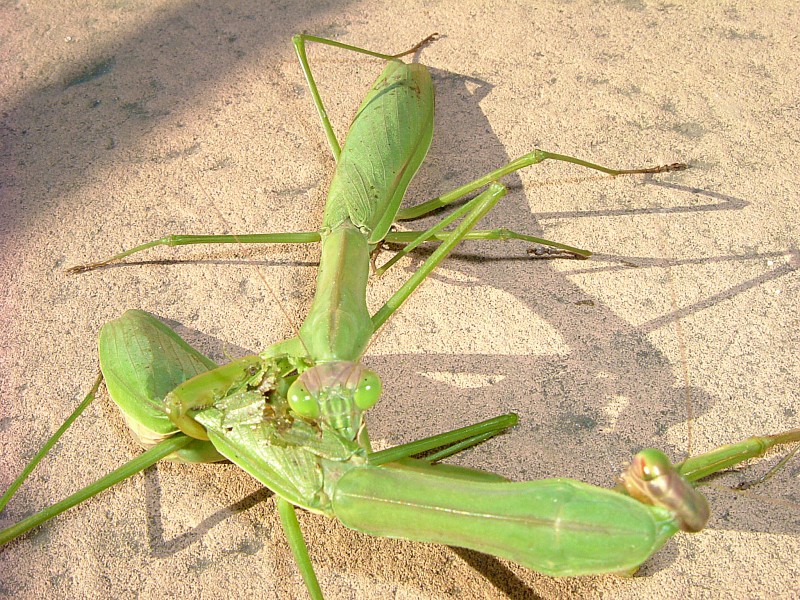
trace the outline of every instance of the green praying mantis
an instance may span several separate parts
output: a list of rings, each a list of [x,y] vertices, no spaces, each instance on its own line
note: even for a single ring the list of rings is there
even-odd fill
[[[295,513],[295,507],[338,519],[346,526],[369,534],[465,547],[505,558],[553,577],[633,571],[678,531],[701,531],[709,518],[709,505],[691,483],[781,444],[800,440],[800,430],[746,440],[672,465],[663,453],[649,448],[636,455],[616,489],[601,488],[564,478],[514,483],[494,474],[438,462],[516,424],[517,415],[507,415],[383,451],[373,452],[364,414],[381,398],[381,378],[359,362],[375,333],[453,249],[464,239],[521,239],[584,257],[590,252],[508,230],[476,231],[477,222],[507,193],[498,180],[509,173],[549,159],[570,162],[612,175],[674,171],[686,167],[680,164],[645,169],[615,170],[564,155],[537,150],[461,187],[411,209],[399,209],[407,187],[425,157],[433,135],[434,89],[426,67],[399,59],[423,46],[430,38],[399,55],[388,55],[312,36],[298,34],[293,41],[337,166],[329,191],[322,227],[316,232],[231,236],[169,236],[74,270],[91,270],[154,246],[208,243],[322,243],[315,299],[295,337],[219,367],[159,321],[143,311],[130,311],[101,328],[99,347],[101,373],[87,397],[0,499],[0,510],[60,435],[93,399],[102,380],[137,440],[147,451],[82,491],[0,532],[3,544],[89,497],[163,459],[194,463],[230,460],[275,492],[281,520],[310,597],[323,597]],[[304,52],[309,40],[383,59],[388,63],[360,106],[343,147],[336,139]],[[375,315],[368,312],[365,297],[372,256],[383,241],[407,244],[379,270],[386,270],[423,242],[437,242],[437,248]],[[486,188],[425,232],[394,232],[394,221],[415,218],[453,203]]]

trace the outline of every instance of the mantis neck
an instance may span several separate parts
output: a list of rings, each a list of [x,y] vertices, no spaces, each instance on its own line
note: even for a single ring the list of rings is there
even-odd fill
[[[366,304],[365,294],[369,271],[369,251],[368,240],[359,229],[348,222],[323,235],[322,251],[318,273],[316,293],[308,315],[300,329],[300,336],[311,358],[318,362],[343,361],[357,361],[365,349],[373,331],[371,320]]]

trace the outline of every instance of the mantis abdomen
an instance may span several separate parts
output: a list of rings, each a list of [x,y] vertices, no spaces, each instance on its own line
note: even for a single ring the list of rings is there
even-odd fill
[[[374,535],[459,546],[506,558],[547,575],[568,576],[626,571],[637,567],[662,546],[679,528],[673,515],[664,508],[644,504],[622,494],[569,479],[552,479],[524,482],[486,482],[436,475],[426,471],[378,467],[351,469],[337,482],[332,507],[337,518],[348,527]]]

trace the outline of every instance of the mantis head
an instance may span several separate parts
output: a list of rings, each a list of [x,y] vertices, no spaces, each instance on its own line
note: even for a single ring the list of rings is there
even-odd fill
[[[661,451],[654,449],[646,449],[636,454],[631,464],[621,477],[621,481],[629,495],[643,503],[666,508],[673,513],[683,531],[692,532],[700,531],[706,524],[710,515],[710,510],[706,499],[687,480],[683,478],[675,467]]]
[[[382,387],[379,375],[357,363],[345,361],[335,361],[317,365],[305,370],[289,388],[287,395],[290,408],[301,417],[313,420],[336,431],[350,440],[356,439],[363,425],[362,416],[363,412],[375,405],[380,396]]]

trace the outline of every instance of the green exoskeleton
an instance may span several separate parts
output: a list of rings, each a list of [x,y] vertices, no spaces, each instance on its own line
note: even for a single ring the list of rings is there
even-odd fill
[[[234,236],[171,236],[143,244],[104,261],[75,269],[89,270],[153,246],[205,243],[322,243],[315,299],[296,337],[219,367],[155,318],[141,311],[129,311],[102,328],[99,347],[100,365],[110,395],[146,452],[127,465],[67,499],[0,532],[2,544],[86,498],[163,458],[187,462],[232,461],[275,492],[284,528],[311,597],[322,597],[294,511],[298,507],[338,519],[348,527],[370,534],[466,547],[509,559],[542,573],[559,576],[632,571],[679,531],[700,531],[710,516],[705,498],[691,486],[693,481],[764,452],[774,444],[800,440],[800,430],[748,440],[674,465],[656,449],[640,452],[613,491],[564,478],[514,483],[491,473],[434,463],[513,425],[517,417],[511,414],[381,452],[372,452],[364,415],[381,397],[380,376],[359,363],[374,333],[460,241],[467,239],[518,239],[547,245],[582,257],[590,252],[507,230],[476,231],[476,224],[507,192],[497,180],[519,169],[550,159],[569,162],[612,174],[665,172],[686,168],[683,164],[619,171],[567,156],[536,150],[449,193],[410,209],[399,209],[407,187],[425,157],[433,135],[434,89],[427,67],[399,60],[429,40],[400,55],[386,55],[311,36],[297,35],[293,41],[337,165],[319,232]],[[309,40],[385,59],[387,64],[359,108],[343,148],[334,135],[304,52]],[[370,315],[365,298],[372,253],[385,240],[408,244],[403,253],[428,240],[439,244],[435,251],[377,313]],[[396,233],[390,229],[395,220],[413,218],[450,204],[483,188],[487,188],[428,231]],[[48,443],[0,501],[0,509],[52,444]],[[99,380],[65,426],[87,405],[100,385]],[[422,460],[411,457],[438,448],[444,449]]]

